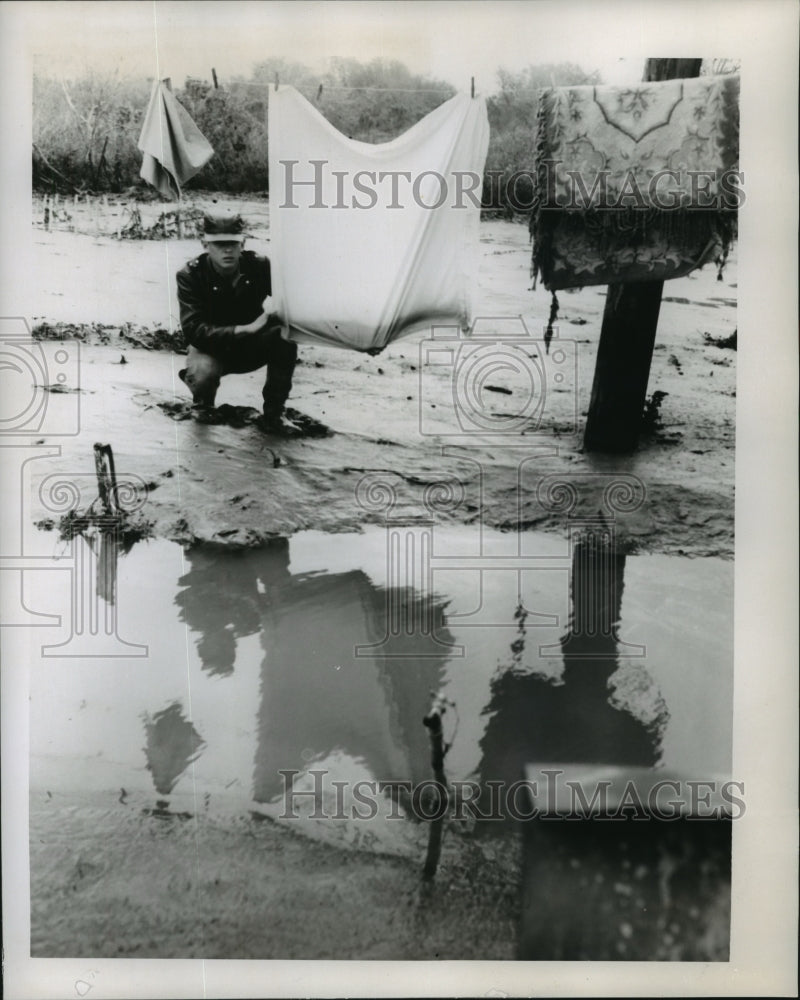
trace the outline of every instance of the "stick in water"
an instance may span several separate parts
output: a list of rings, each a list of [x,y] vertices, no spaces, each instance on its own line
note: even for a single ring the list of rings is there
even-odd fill
[[[431,764],[439,798],[436,818],[430,821],[428,844],[422,879],[429,881],[433,879],[437,871],[441,850],[444,821],[448,803],[448,794],[446,777],[444,771],[444,760],[445,752],[442,725],[442,717],[446,710],[446,700],[440,696],[436,695],[428,715],[424,716],[423,723],[428,730],[431,747]]]

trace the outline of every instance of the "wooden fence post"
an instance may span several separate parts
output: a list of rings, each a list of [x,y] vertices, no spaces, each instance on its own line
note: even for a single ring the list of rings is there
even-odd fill
[[[584,448],[588,451],[626,453],[635,450],[641,427],[664,281],[653,281],[634,284],[612,284],[608,286],[588,415],[584,437]],[[697,77],[700,73],[702,59],[648,59],[645,74],[646,82]]]

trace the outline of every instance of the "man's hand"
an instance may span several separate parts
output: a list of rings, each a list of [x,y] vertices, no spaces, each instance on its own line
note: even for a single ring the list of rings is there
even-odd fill
[[[245,325],[238,325],[234,327],[234,334],[249,334],[258,332],[266,326],[268,319],[266,312],[262,312],[257,318],[250,323]]]
[[[247,334],[256,333],[265,328],[270,322],[270,321],[279,321],[272,296],[267,296],[262,305],[263,312],[254,320],[248,324],[236,326],[234,329],[234,334]],[[276,322],[272,324],[277,326]]]
[[[278,319],[273,297],[269,295],[265,299],[262,305],[262,313],[254,320],[248,324],[236,326],[234,329],[234,334],[247,334],[256,333],[265,328],[270,322]]]

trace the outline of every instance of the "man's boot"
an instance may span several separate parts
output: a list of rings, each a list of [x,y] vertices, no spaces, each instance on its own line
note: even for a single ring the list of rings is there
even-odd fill
[[[181,369],[178,373],[179,378],[185,383],[192,393],[194,407],[201,407],[205,409],[212,409],[214,405],[216,393],[216,385],[205,386],[198,391],[193,387],[193,380],[186,369]]]
[[[267,433],[279,436],[288,436],[295,430],[291,424],[286,421],[283,415],[283,407],[279,411],[273,407],[269,407],[265,406],[263,414],[258,423],[261,429]]]
[[[296,345],[285,342],[281,342],[290,353],[289,363],[284,367],[273,363],[268,365],[267,372],[267,377],[263,390],[263,427],[271,433],[282,434],[292,433],[294,429],[284,418],[284,407],[292,386],[292,378],[296,355]]]

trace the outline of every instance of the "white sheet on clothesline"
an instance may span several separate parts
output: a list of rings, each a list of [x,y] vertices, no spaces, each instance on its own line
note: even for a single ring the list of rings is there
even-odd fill
[[[293,340],[318,342],[360,350],[379,348],[398,338],[435,325],[459,324],[464,330],[472,324],[472,294],[476,283],[482,178],[490,131],[484,101],[459,95],[447,101],[398,138],[376,146],[342,136],[295,88],[283,86],[270,92],[269,123],[270,218],[273,297]]]

